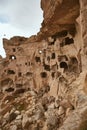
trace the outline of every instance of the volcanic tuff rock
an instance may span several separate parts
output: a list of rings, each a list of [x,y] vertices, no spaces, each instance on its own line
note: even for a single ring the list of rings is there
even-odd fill
[[[44,19],[42,25],[41,32],[40,32],[42,36],[46,37],[62,31],[63,30],[67,30],[65,29],[72,31],[73,31],[73,30],[75,27],[75,23],[76,19],[79,15],[79,8],[80,8],[79,4],[79,0],[55,0],[57,1],[53,0],[51,0],[45,1],[47,0],[42,0],[41,2],[41,6],[44,11],[43,16],[44,14]]]
[[[9,40],[7,39],[3,39],[3,43],[6,54],[6,58],[2,58],[0,55],[0,130],[87,130],[87,69],[87,17],[86,19],[87,11],[87,4],[86,0],[41,0],[41,7],[43,11],[44,20],[43,20],[41,29],[39,33],[35,36],[31,36],[30,38],[18,37],[14,37]]]

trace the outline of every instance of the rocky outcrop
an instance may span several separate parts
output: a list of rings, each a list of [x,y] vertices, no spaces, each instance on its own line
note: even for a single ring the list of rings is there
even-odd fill
[[[79,0],[55,0],[57,1],[53,0],[51,0],[45,1],[47,0],[42,0],[41,2],[41,6],[44,11],[43,16],[44,14],[44,19],[42,25],[42,27],[40,31],[40,35],[43,37],[46,37],[51,36],[55,34],[64,30],[69,30],[71,32],[75,31],[75,25],[76,19],[79,15],[79,10],[80,6],[79,4]]]
[[[6,54],[6,58],[0,57],[0,129],[3,130],[83,130],[87,130],[87,72],[86,65],[87,61],[86,50],[86,18],[86,1],[84,0],[78,1],[80,0],[51,0],[45,1],[47,0],[41,0],[41,8],[43,9],[43,13],[44,19],[39,33],[35,36],[31,36],[30,38],[18,37],[14,37],[9,40],[7,39],[3,39],[3,43]]]

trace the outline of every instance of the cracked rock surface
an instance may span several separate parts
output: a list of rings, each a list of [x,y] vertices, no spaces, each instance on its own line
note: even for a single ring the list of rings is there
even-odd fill
[[[43,10],[43,14],[44,18],[40,32],[36,36],[32,36],[29,38],[21,37],[17,36],[13,37],[9,40],[7,39],[3,39],[3,43],[6,54],[6,58],[2,58],[0,55],[0,130],[87,130],[87,44],[86,46],[87,38],[87,17],[86,19],[87,11],[87,4],[86,0],[51,0],[45,1],[47,0],[41,0],[41,7]]]

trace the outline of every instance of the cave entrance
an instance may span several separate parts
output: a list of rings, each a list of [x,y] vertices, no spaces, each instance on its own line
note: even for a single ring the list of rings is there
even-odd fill
[[[47,45],[51,46],[54,45],[55,42],[51,42]]]
[[[16,52],[16,50],[17,49],[13,48],[13,52]]]
[[[52,78],[55,78],[55,72],[52,72],[51,74]]]
[[[56,56],[55,53],[52,53],[52,57],[50,58],[55,59]]]
[[[62,30],[64,31],[58,32],[54,35],[53,34],[52,38],[57,39],[55,38],[63,37],[67,36],[68,32],[67,30]]]
[[[8,70],[7,73],[10,74],[14,74],[16,73],[12,70]]]
[[[46,78],[47,77],[47,73],[45,72],[41,72],[41,76],[42,78]]]
[[[36,55],[35,60],[37,62],[41,62],[41,61],[40,57],[37,57]]]
[[[66,39],[65,37],[61,43],[60,42],[60,47],[62,47],[66,45],[74,44],[74,42],[73,38],[66,37]]]
[[[16,89],[14,93],[17,94],[21,94],[25,92],[27,90],[23,88],[19,88],[17,89]]]
[[[50,71],[50,65],[48,65],[44,64],[44,68],[46,71]]]
[[[69,45],[74,43],[74,42],[73,38],[66,37],[64,40],[64,45]]]
[[[11,87],[4,90],[7,92],[13,92],[14,90],[15,89]]]
[[[19,71],[18,76],[21,77],[22,75],[21,71],[20,73]]]
[[[28,72],[27,71],[26,76],[32,76],[32,72]]]
[[[64,71],[68,70],[68,66],[66,62],[61,62],[60,64],[60,68],[64,68]]]

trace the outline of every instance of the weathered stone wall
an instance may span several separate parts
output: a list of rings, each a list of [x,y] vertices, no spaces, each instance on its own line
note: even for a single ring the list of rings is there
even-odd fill
[[[41,2],[41,6],[44,12],[44,20],[42,24],[42,27],[40,31],[37,35],[30,38],[18,37],[14,37],[9,40],[7,39],[3,39],[4,48],[6,52],[6,58],[0,57],[0,95],[1,93],[0,99],[1,103],[0,104],[0,126],[1,130],[30,130],[28,129],[35,130],[37,129],[42,130],[78,130],[87,129],[86,121],[87,119],[86,115],[87,111],[87,83],[86,62],[87,64],[86,47],[86,4],[87,2],[85,0],[81,1],[75,0],[42,0]]]
[[[6,54],[8,63],[9,64],[4,67],[2,74],[5,77],[7,77],[12,79],[15,85],[18,84],[23,84],[21,85],[27,84],[27,85],[30,89],[35,87],[37,90],[41,88],[49,85],[51,88],[51,85],[53,82],[54,81],[53,87],[56,86],[55,92],[56,91],[57,93],[59,76],[60,74],[60,77],[63,76],[67,79],[69,77],[73,75],[75,79],[80,73],[82,68],[81,67],[81,57],[80,52],[81,48],[81,44],[79,41],[79,47],[78,44],[78,37],[80,40],[80,33],[77,29],[77,31],[74,38],[71,34],[69,34],[68,30],[64,30],[58,34],[47,38],[47,39],[37,43],[28,43],[23,41],[23,38],[19,38],[17,41],[17,38],[9,40],[4,39],[4,47],[6,51]],[[4,87],[5,86],[2,86],[2,90]],[[24,43],[19,43],[22,42]],[[16,41],[16,45],[15,43]],[[8,47],[9,45],[9,49]],[[30,82],[29,80],[30,78]]]
[[[87,4],[85,0],[82,1],[80,0],[80,8],[81,6],[80,13],[80,18],[81,28],[81,32],[82,36],[81,34],[82,38],[83,48],[82,54],[82,58],[83,70],[86,70],[87,69],[86,65],[87,67],[87,46],[86,48],[87,44],[86,46],[87,42],[87,35],[86,37],[87,33],[87,17],[86,19],[87,12],[87,8],[86,10]],[[85,62],[84,63],[84,61],[85,61]]]

